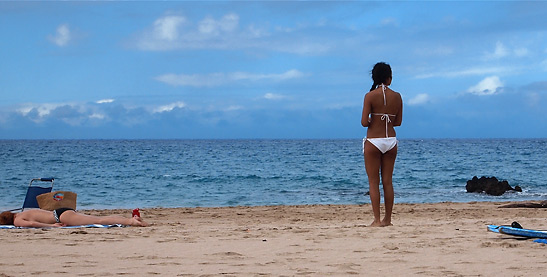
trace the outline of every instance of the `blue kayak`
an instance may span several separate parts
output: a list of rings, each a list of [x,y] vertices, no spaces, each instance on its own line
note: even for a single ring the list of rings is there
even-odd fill
[[[547,239],[547,231],[543,231],[530,229],[519,228],[515,228],[508,226],[488,225],[487,228],[490,231],[503,234],[530,238],[543,238]]]

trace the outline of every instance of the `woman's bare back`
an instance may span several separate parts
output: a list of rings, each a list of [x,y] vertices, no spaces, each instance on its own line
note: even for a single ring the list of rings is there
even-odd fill
[[[396,133],[393,127],[396,126],[400,126],[402,121],[402,99],[400,94],[392,90],[386,86],[382,92],[382,87],[379,87],[369,92],[365,95],[363,117],[370,118],[366,127],[368,127],[367,132],[367,138],[379,138],[386,137],[386,120],[387,122],[387,133],[389,137],[395,137]],[[384,114],[388,116],[389,120],[386,118],[381,118]],[[384,92],[385,94],[385,106],[384,103]]]

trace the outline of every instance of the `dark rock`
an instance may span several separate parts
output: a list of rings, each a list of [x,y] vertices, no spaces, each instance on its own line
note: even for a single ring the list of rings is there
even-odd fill
[[[514,190],[506,180],[500,182],[496,177],[481,177],[480,179],[475,176],[472,179],[467,181],[466,188],[467,192],[476,192],[480,193],[484,192],[487,194],[495,196],[499,196],[503,194],[507,191],[523,191],[518,185]]]

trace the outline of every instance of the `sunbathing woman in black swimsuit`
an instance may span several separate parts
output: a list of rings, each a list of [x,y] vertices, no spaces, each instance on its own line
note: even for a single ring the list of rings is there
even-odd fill
[[[13,225],[19,227],[55,227],[72,226],[96,224],[108,225],[113,224],[117,224],[143,227],[148,226],[148,223],[144,222],[140,216],[135,216],[131,218],[127,218],[118,216],[93,216],[80,213],[68,208],[63,208],[52,211],[50,211],[39,209],[26,210],[19,213],[13,213],[9,211],[3,212],[0,215],[0,225]]]

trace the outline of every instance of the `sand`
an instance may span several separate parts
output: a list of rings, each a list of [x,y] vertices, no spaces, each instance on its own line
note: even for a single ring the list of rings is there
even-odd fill
[[[115,275],[146,276],[150,275],[169,276],[344,276],[352,275],[371,276],[541,276],[547,273],[547,245],[490,232],[485,227],[489,224],[502,225],[517,221],[526,228],[547,229],[547,209],[513,208],[497,208],[503,203],[480,202],[474,203],[395,204],[393,226],[380,228],[366,227],[372,220],[370,205],[327,205],[203,208],[170,208],[142,209],[141,214],[152,226],[143,228],[133,227],[102,229],[83,228],[79,229],[32,229],[0,230],[0,276],[27,276],[37,274],[44,276],[110,276]],[[93,210],[84,212],[97,215],[116,214],[130,216],[130,210]]]

